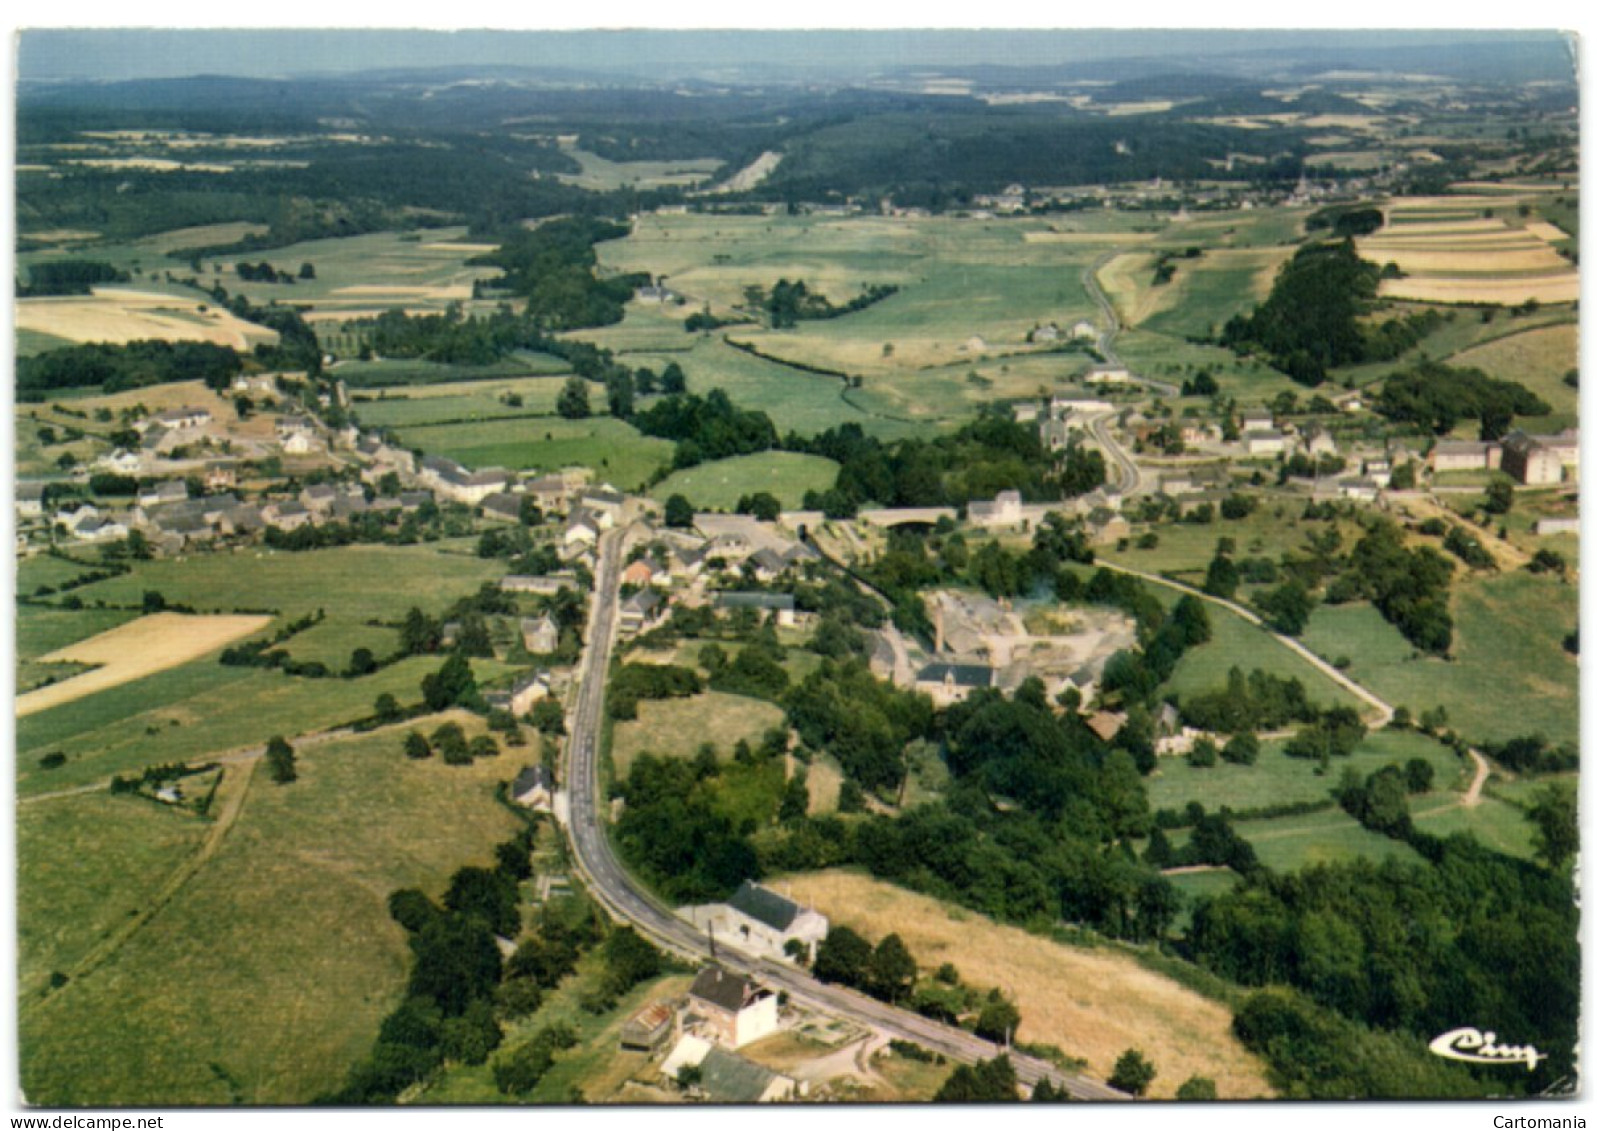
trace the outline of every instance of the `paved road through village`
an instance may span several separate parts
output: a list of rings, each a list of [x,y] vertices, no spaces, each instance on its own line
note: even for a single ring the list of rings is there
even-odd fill
[[[711,941],[644,890],[621,866],[608,840],[599,775],[599,744],[605,681],[615,636],[619,582],[626,532],[619,528],[605,534],[600,541],[600,559],[579,688],[571,718],[567,778],[569,797],[568,829],[576,862],[595,897],[614,915],[670,951],[697,961],[711,958]],[[889,1036],[909,1040],[963,1063],[992,1058],[1004,1050],[970,1034],[836,986],[820,983],[796,968],[748,955],[717,943],[714,957],[724,966],[756,977],[764,984],[787,993],[794,1002],[866,1025]],[[1047,1076],[1078,1099],[1109,1100],[1128,1097],[1098,1081],[1061,1071],[1036,1057],[1010,1054],[1020,1081],[1030,1086]]]

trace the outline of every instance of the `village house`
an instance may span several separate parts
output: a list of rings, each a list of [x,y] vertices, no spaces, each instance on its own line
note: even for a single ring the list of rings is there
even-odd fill
[[[660,593],[653,589],[646,588],[638,591],[621,603],[618,623],[621,631],[626,634],[637,634],[656,626],[664,615],[665,603]]]
[[[648,558],[641,558],[628,564],[622,572],[620,580],[622,584],[637,587],[646,587],[653,581],[657,571],[655,566]]]
[[[544,655],[552,653],[557,650],[559,637],[558,627],[548,613],[535,618],[521,618],[519,626],[523,644],[527,652],[536,655]]]
[[[119,448],[109,455],[97,461],[95,466],[120,474],[135,474],[142,470],[144,461],[140,454],[125,449]]]
[[[300,491],[299,500],[316,518],[324,517],[329,513],[338,496],[338,492],[333,486],[326,484],[316,484]]]
[[[137,502],[142,508],[186,500],[189,496],[187,485],[183,480],[164,480],[140,488],[137,495]]]
[[[129,529],[122,521],[110,516],[92,516],[81,521],[73,529],[74,536],[81,540],[98,543],[112,541],[126,537]]]
[[[1302,433],[1302,448],[1309,457],[1334,456],[1338,450],[1334,439],[1328,431],[1316,424],[1309,424]]]
[[[1096,393],[1069,391],[1063,391],[1053,395],[1050,401],[1050,415],[1056,419],[1101,413],[1113,411],[1114,405],[1100,394]]]
[[[1250,433],[1272,432],[1275,427],[1273,414],[1267,409],[1254,408],[1245,410],[1241,417],[1241,431],[1245,436]]]
[[[991,502],[973,501],[967,505],[967,517],[971,523],[984,526],[1018,526],[1023,519],[1022,500],[1019,491],[1007,490],[998,493]]]
[[[1087,726],[1101,742],[1108,743],[1112,742],[1124,725],[1126,720],[1124,715],[1107,712],[1099,712],[1094,714],[1087,719]]]
[[[756,592],[720,592],[715,595],[714,607],[717,611],[728,612],[745,609],[755,610],[762,620],[774,617],[778,626],[791,627],[796,623],[795,603],[792,594]]]
[[[532,480],[524,485],[525,494],[533,498],[536,504],[545,515],[563,515],[567,509],[568,487],[564,478],[560,476],[545,476]]]
[[[602,486],[581,491],[576,504],[597,517],[604,529],[608,529],[621,520],[626,500],[626,495],[607,486]]]
[[[1071,328],[1071,335],[1074,339],[1090,341],[1097,338],[1097,328],[1093,322],[1086,320],[1082,320],[1075,323]]]
[[[1246,431],[1242,438],[1245,452],[1249,456],[1279,455],[1285,453],[1288,445],[1288,440],[1284,433],[1274,429]]]
[[[1060,334],[1056,325],[1049,324],[1035,328],[1032,332],[1031,339],[1034,343],[1045,344],[1052,344],[1058,341]]]
[[[1517,430],[1503,440],[1501,463],[1502,469],[1522,484],[1528,486],[1547,486],[1578,478],[1579,445],[1577,432],[1572,429],[1556,435],[1533,435]]]
[[[572,513],[564,529],[562,537],[562,557],[594,547],[597,543],[601,530],[599,520],[585,510],[579,510]]]
[[[311,514],[304,505],[296,501],[280,501],[268,503],[261,508],[261,514],[267,525],[283,531],[292,531],[311,522]]]
[[[322,443],[313,432],[305,431],[298,431],[287,434],[281,441],[282,450],[287,454],[296,455],[306,455],[322,449]]]
[[[146,427],[157,425],[173,431],[188,431],[201,428],[210,423],[212,419],[212,413],[203,407],[185,406],[180,408],[161,411],[143,421]]]
[[[553,775],[542,764],[524,768],[513,781],[510,790],[511,800],[520,805],[545,812],[552,808],[555,786]]]
[[[515,679],[508,691],[493,691],[485,694],[484,699],[491,708],[505,710],[518,717],[527,715],[536,703],[550,694],[550,684],[547,672],[528,673]]]
[[[686,1027],[719,1044],[737,1049],[776,1032],[778,1027],[778,1003],[775,995],[749,978],[712,964],[699,971],[688,992]]]
[[[1013,418],[1017,423],[1034,423],[1041,417],[1043,410],[1043,405],[1036,401],[1027,401],[1025,402],[1017,402],[1011,406]]]
[[[233,462],[212,461],[206,464],[203,482],[206,489],[211,490],[219,490],[234,487],[237,483],[237,465]]]
[[[44,510],[43,501],[46,484],[42,482],[19,482],[15,484],[14,495],[15,512],[18,518],[33,517],[42,517]]]
[[[480,506],[483,517],[516,523],[520,521],[522,496],[504,492],[495,492],[482,499]]]
[[[789,1101],[800,1091],[793,1078],[776,1073],[691,1033],[681,1038],[661,1066],[662,1074],[676,1081],[684,1068],[697,1068],[697,1082],[688,1090],[713,1103],[743,1105]]]

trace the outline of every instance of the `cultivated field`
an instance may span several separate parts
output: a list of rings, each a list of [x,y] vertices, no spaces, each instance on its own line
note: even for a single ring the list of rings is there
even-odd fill
[[[1527,387],[1552,406],[1553,412],[1546,417],[1524,418],[1517,423],[1535,431],[1554,431],[1578,424],[1578,392],[1564,382],[1564,376],[1579,365],[1578,326],[1572,322],[1505,336],[1459,353],[1449,359],[1449,364],[1477,367],[1495,377],[1515,381]]]
[[[579,174],[558,174],[561,181],[594,191],[607,192],[626,187],[643,190],[668,186],[691,187],[710,180],[725,162],[715,158],[656,161],[614,162],[582,149],[563,146],[563,150],[582,166]]]
[[[39,657],[42,662],[67,662],[98,665],[92,670],[18,697],[16,715],[22,717],[72,701],[187,662],[261,629],[272,620],[269,616],[189,616],[173,613],[156,613]]]
[[[662,502],[674,494],[683,494],[700,510],[732,510],[743,496],[766,491],[778,498],[786,509],[798,509],[807,490],[825,491],[836,482],[837,464],[825,458],[805,454],[773,451],[709,462],[673,474],[650,490],[650,496]]]
[[[1513,305],[1534,299],[1543,304],[1573,302],[1579,295],[1577,270],[1550,245],[1567,237],[1559,228],[1541,221],[1513,229],[1494,211],[1512,206],[1513,198],[1460,196],[1403,201],[1388,207],[1388,227],[1356,241],[1360,256],[1374,263],[1394,263],[1408,277],[1382,280],[1379,293],[1388,297],[1448,303],[1479,302]]]
[[[950,961],[975,985],[996,985],[1017,1000],[1023,1018],[1016,1039],[1057,1045],[1069,1055],[1085,1057],[1089,1072],[1103,1079],[1128,1046],[1141,1049],[1158,1071],[1149,1094],[1168,1099],[1191,1074],[1213,1078],[1223,1100],[1269,1095],[1262,1064],[1243,1049],[1231,1031],[1231,1011],[1109,949],[1079,949],[1048,941],[965,910],[848,871],[830,870],[781,878],[777,887],[826,914],[834,924],[848,925],[873,940],[897,931],[925,971]]]
[[[215,305],[157,292],[97,288],[92,296],[18,299],[15,309],[17,329],[71,343],[99,342],[120,344],[138,340],[205,341],[247,352],[258,344],[276,344],[278,333],[239,319]]]
[[[422,424],[477,421],[508,417],[553,416],[565,376],[484,379],[428,385],[411,385],[399,390],[383,389],[380,395],[358,394],[353,408],[364,426],[375,428],[402,428]],[[603,405],[604,392],[601,385],[589,383],[590,404]],[[519,400],[521,404],[507,403],[507,398]]]
[[[31,1102],[49,1104],[303,1104],[339,1085],[348,1066],[369,1050],[382,1016],[398,1002],[411,960],[403,931],[387,915],[386,897],[397,888],[417,886],[438,899],[451,872],[465,864],[491,864],[490,847],[517,828],[512,816],[492,801],[493,783],[513,777],[521,763],[507,756],[461,768],[401,758],[398,731],[300,751],[297,783],[277,787],[257,768],[237,819],[204,866],[106,962],[42,1000],[24,999],[21,1010],[22,1085]],[[82,883],[47,866],[51,857],[80,858],[101,851],[132,863],[144,853],[155,871],[183,854],[188,832],[146,848],[144,823],[102,824],[107,805],[152,806],[148,801],[87,796],[37,803],[59,811],[23,822],[27,835],[56,838],[24,854],[19,889],[25,905],[56,905],[56,889]],[[136,905],[150,882],[133,868],[101,871],[108,906]],[[99,902],[66,896],[86,936],[105,918]]]

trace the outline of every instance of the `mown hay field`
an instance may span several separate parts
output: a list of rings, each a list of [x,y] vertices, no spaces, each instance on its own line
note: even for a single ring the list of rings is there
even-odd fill
[[[277,332],[241,320],[214,305],[154,292],[99,288],[89,297],[20,298],[15,305],[16,328],[73,343],[104,343],[121,344],[138,340],[211,342],[246,352],[258,344],[276,344]]]
[[[847,925],[874,941],[898,932],[925,972],[951,961],[973,985],[1000,987],[1017,1001],[1022,1017],[1016,1039],[1057,1045],[1069,1055],[1085,1057],[1089,1074],[1102,1079],[1111,1074],[1115,1061],[1129,1046],[1141,1049],[1158,1071],[1149,1094],[1168,1099],[1190,1075],[1214,1078],[1221,1099],[1269,1096],[1263,1064],[1242,1047],[1231,1031],[1231,1010],[1109,949],[1081,949],[1043,939],[968,911],[850,871],[836,869],[783,877],[775,883],[799,902],[819,908],[835,924]]]
[[[404,933],[386,912],[391,891],[418,886],[437,899],[456,868],[491,863],[491,847],[514,831],[518,822],[492,799],[493,784],[514,777],[521,762],[507,755],[462,768],[404,759],[397,731],[299,751],[297,782],[277,787],[257,767],[237,820],[200,870],[105,962],[44,999],[24,998],[19,1016],[22,1086],[30,1102],[51,1105],[303,1104],[337,1087],[351,1064],[369,1050],[381,1019],[400,999],[411,960]],[[79,879],[39,866],[46,855],[100,851],[134,861],[147,854],[155,871],[183,852],[183,835],[154,846],[141,822],[102,824],[106,804],[154,805],[147,801],[90,795],[37,804],[64,807],[43,821],[28,817],[19,886],[24,907],[54,902]],[[137,904],[145,879],[98,871],[114,906]],[[81,928],[91,932],[104,917],[80,889],[64,905],[85,912]]]
[[[187,616],[175,613],[158,613],[118,626],[38,658],[44,662],[65,662],[97,665],[91,670],[18,697],[15,710],[18,718],[67,703],[157,672],[173,668],[248,635],[270,624],[270,616]]]

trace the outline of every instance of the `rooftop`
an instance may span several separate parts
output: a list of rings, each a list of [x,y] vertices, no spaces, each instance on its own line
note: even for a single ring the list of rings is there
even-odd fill
[[[745,879],[728,902],[731,907],[756,920],[779,931],[785,931],[799,914],[803,908],[780,894]]]

